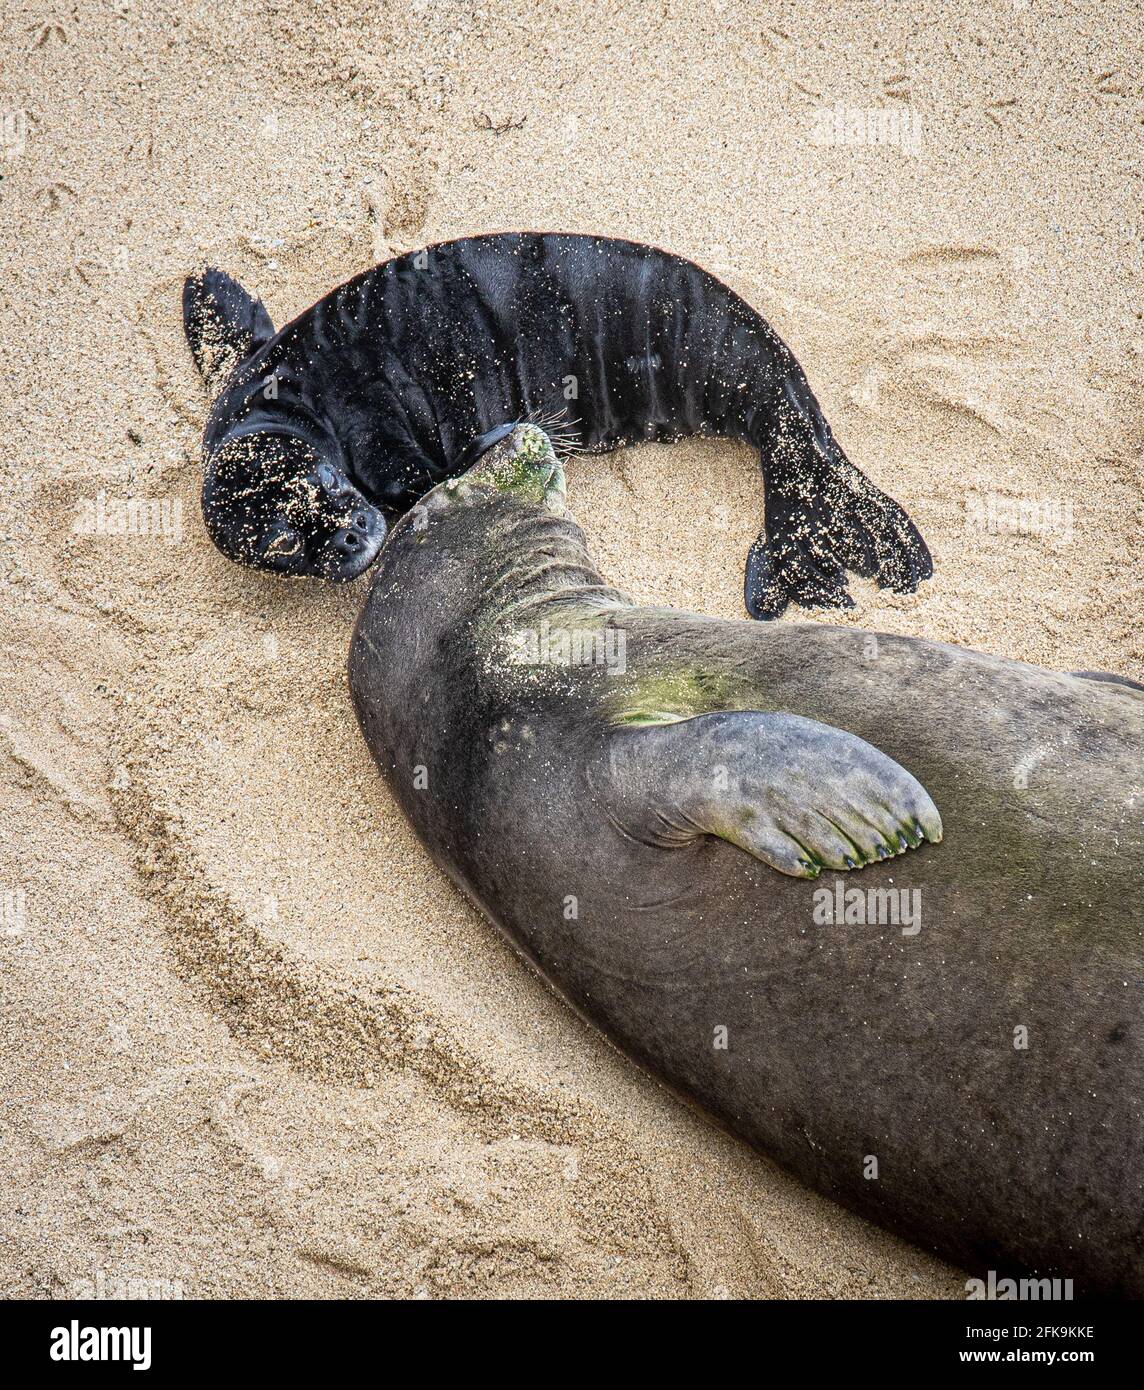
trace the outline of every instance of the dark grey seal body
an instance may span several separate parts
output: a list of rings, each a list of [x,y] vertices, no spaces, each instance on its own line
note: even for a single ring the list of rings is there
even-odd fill
[[[933,572],[928,550],[906,512],[871,484],[840,449],[796,359],[760,314],[715,277],[682,257],[627,240],[559,233],[503,233],[445,242],[393,259],[347,282],[276,333],[264,306],[217,269],[186,281],[184,324],[199,367],[215,397],[204,433],[203,515],[215,544],[233,560],[281,573],[345,580],[361,574],[376,557],[388,523],[440,481],[464,472],[476,456],[519,420],[563,418],[566,447],[594,453],[641,441],[707,434],[745,441],[761,451],[767,526],[749,552],[744,598],[752,617],[776,617],[791,599],[806,605],[848,606],[847,568],[905,593]]]
[[[1144,841],[1140,779],[1144,693],[1127,683],[1067,675],[927,641],[812,625],[762,626],[634,605],[600,578],[563,506],[560,468],[535,440],[517,431],[463,480],[440,487],[391,533],[352,643],[349,674],[360,723],[377,764],[434,858],[568,1001],[637,1061],[818,1190],[985,1278],[988,1270],[1072,1279],[1077,1294],[1144,1294]]]

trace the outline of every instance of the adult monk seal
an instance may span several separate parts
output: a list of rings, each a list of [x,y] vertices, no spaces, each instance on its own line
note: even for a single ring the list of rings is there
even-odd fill
[[[567,1000],[633,1058],[819,1190],[987,1279],[988,1270],[1072,1281],[1076,1294],[1144,1294],[1144,943],[1140,750],[1144,743],[1144,693],[1129,684],[1062,674],[933,642],[816,625],[758,625],[633,604],[601,578],[563,504],[562,468],[538,430],[524,426],[496,445],[467,477],[439,486],[391,532],[352,642],[348,674],[360,723],[377,765],[435,859]]]
[[[846,568],[906,593],[933,572],[928,550],[906,513],[853,466],[839,448],[794,356],[760,315],[716,278],[683,258],[635,242],[570,234],[513,233],[478,236],[439,244],[390,260],[344,284],[277,333],[264,306],[217,269],[187,279],[183,319],[195,358],[215,398],[204,432],[203,513],[213,541],[230,559],[282,573],[345,580],[358,576],[375,560],[390,520],[441,480],[460,473],[514,420],[564,418],[564,446],[589,451],[703,433],[745,441],[761,450],[767,527],[749,551],[744,600],[753,617],[776,617],[792,598],[803,605],[849,606]]]

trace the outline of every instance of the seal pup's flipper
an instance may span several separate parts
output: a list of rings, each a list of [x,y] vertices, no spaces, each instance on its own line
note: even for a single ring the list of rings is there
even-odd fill
[[[1074,676],[1096,682],[1121,686],[1139,691],[1144,691],[1144,684],[1128,677],[1117,674],[1099,671],[1080,670],[1067,673]]]
[[[880,587],[908,594],[933,573],[932,561],[923,537],[902,507],[872,484],[841,450],[802,372],[792,366],[760,441],[764,486],[765,528],[748,552],[744,594],[747,610],[755,619],[777,619],[792,600],[804,607],[846,608],[855,606],[847,590],[846,570],[877,581]]]
[[[610,735],[607,757],[612,789],[619,794],[618,822],[633,838],[665,847],[685,844],[704,834],[722,837],[787,875],[814,879],[824,866],[840,871],[858,868],[942,837],[941,819],[928,793],[911,774],[866,741],[837,728],[791,714],[747,711],[711,713],[669,723],[618,729]]]
[[[213,267],[207,267],[201,274],[188,277],[184,284],[182,303],[185,334],[198,367],[212,396],[217,394],[236,366],[250,357],[274,337],[275,329],[265,306],[241,286],[234,278]]]

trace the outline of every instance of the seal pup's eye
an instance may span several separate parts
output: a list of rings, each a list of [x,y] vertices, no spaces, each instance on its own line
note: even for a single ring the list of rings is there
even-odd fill
[[[257,562],[267,568],[280,569],[291,568],[304,558],[304,542],[300,532],[283,520],[278,519],[263,534],[256,548]]]
[[[358,496],[357,491],[346,475],[329,463],[323,461],[314,471],[313,477],[318,489],[326,501],[337,503],[344,501],[348,496]]]

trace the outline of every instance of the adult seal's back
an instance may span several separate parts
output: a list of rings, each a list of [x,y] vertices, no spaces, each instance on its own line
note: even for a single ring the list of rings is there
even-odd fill
[[[205,429],[203,511],[212,539],[229,558],[275,572],[346,580],[374,562],[390,520],[445,477],[456,476],[519,420],[565,421],[562,443],[572,450],[603,451],[628,443],[706,433],[748,442],[761,451],[767,525],[748,555],[744,600],[753,617],[775,617],[791,599],[805,605],[847,606],[846,569],[905,592],[933,572],[926,545],[902,509],[870,483],[843,455],[793,354],[757,312],[713,276],[683,258],[638,243],[571,234],[512,233],[480,236],[443,243],[389,261],[344,284],[276,334],[265,308],[222,271],[209,270],[185,283],[184,316],[188,340],[215,400]]]
[[[526,427],[495,446],[467,477],[438,487],[389,537],[351,647],[350,682],[361,726],[381,772],[437,862],[571,1002],[636,1059],[823,1192],[989,1279],[989,1272],[1073,1281],[1075,1293],[1144,1294],[1144,801],[1144,692],[1126,682],[1057,673],[932,642],[815,625],[758,625],[635,605],[602,580],[564,507],[561,469],[537,430]]]

